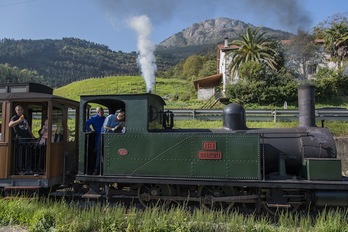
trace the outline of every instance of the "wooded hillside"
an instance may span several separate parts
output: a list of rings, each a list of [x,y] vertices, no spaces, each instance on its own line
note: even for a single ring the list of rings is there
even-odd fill
[[[52,87],[60,87],[75,81],[88,78],[112,76],[123,76],[140,75],[140,70],[137,63],[137,52],[126,53],[121,51],[112,51],[108,46],[94,43],[76,38],[62,38],[64,39],[22,40],[4,39],[0,40],[0,82],[25,82],[32,81],[48,85]],[[251,26],[240,21],[231,19],[222,18],[197,23],[170,37],[158,45],[155,52],[157,69],[159,72],[165,71],[194,54],[202,54],[210,56],[216,56],[216,44],[222,42],[225,36],[231,37],[235,36],[247,26]],[[265,28],[267,30],[282,38],[288,36],[288,33]]]

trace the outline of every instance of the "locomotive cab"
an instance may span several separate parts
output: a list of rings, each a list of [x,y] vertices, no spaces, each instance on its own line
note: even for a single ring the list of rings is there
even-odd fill
[[[138,134],[144,134],[152,130],[158,130],[169,129],[173,127],[173,114],[169,111],[164,112],[165,101],[162,98],[154,94],[146,93],[147,94],[119,95],[81,96],[80,107],[80,113],[81,117],[80,126],[80,144],[79,167],[79,174],[92,174],[95,166],[97,152],[100,152],[102,157],[100,165],[100,170],[104,170],[103,162],[104,153],[108,153],[109,150],[118,138],[135,136]],[[86,121],[96,113],[94,109],[99,106],[102,107],[105,113],[105,117],[121,109],[125,111],[124,127],[122,131],[118,131],[114,133],[102,133],[100,136],[99,147],[99,151],[96,150],[97,146],[95,143],[95,136],[99,136],[95,133],[87,132]]]
[[[80,140],[79,173],[75,179],[82,181],[96,179],[87,176],[94,174],[92,169],[95,165],[97,151],[89,148],[94,141],[84,124],[90,117],[90,107],[103,106],[109,111],[121,108],[125,110],[126,117],[124,133],[100,133],[100,151],[101,157],[99,165],[101,172],[98,173],[99,178],[109,177],[111,182],[115,176],[131,176],[135,178],[143,178],[147,176],[183,176],[208,177],[215,178],[217,177],[243,179],[241,178],[260,179],[259,156],[259,135],[233,133],[225,129],[173,129],[173,116],[172,112],[164,110],[165,103],[161,97],[157,95],[148,93],[144,94],[126,95],[81,96],[80,107],[80,113],[82,117],[80,121]],[[215,170],[208,174],[205,173],[208,166]]]
[[[78,124],[78,102],[52,95],[53,89],[44,85],[32,83],[18,84],[6,84],[0,85],[0,97],[1,111],[0,118],[1,122],[0,155],[0,186],[9,191],[24,189],[33,189],[49,188],[54,186],[63,185],[69,180],[73,179],[74,174],[77,161],[77,149],[78,133],[76,133]],[[32,136],[29,138],[20,138],[15,132],[13,128],[8,126],[11,119],[16,114],[15,109],[17,105],[23,107],[23,114],[29,126]],[[43,127],[48,130],[43,137],[41,132]]]

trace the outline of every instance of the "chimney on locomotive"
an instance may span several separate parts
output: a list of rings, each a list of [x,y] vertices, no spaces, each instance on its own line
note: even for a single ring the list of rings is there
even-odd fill
[[[313,85],[307,84],[303,84],[298,87],[298,94],[299,114],[299,126],[302,127],[315,127],[315,88]]]

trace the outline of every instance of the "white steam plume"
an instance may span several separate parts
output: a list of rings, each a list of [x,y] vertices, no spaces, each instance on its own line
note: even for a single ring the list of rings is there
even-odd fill
[[[155,58],[154,54],[155,46],[149,38],[152,30],[152,26],[149,18],[145,15],[142,15],[131,18],[129,22],[129,26],[136,31],[137,35],[138,60],[139,65],[140,63],[141,71],[142,75],[145,81],[146,85],[147,92],[151,92],[155,84],[155,73],[157,69],[155,62]]]

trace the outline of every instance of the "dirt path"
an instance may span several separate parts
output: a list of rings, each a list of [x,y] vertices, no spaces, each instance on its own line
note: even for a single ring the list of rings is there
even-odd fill
[[[0,232],[27,232],[28,230],[28,229],[24,227],[14,226],[0,226]]]

